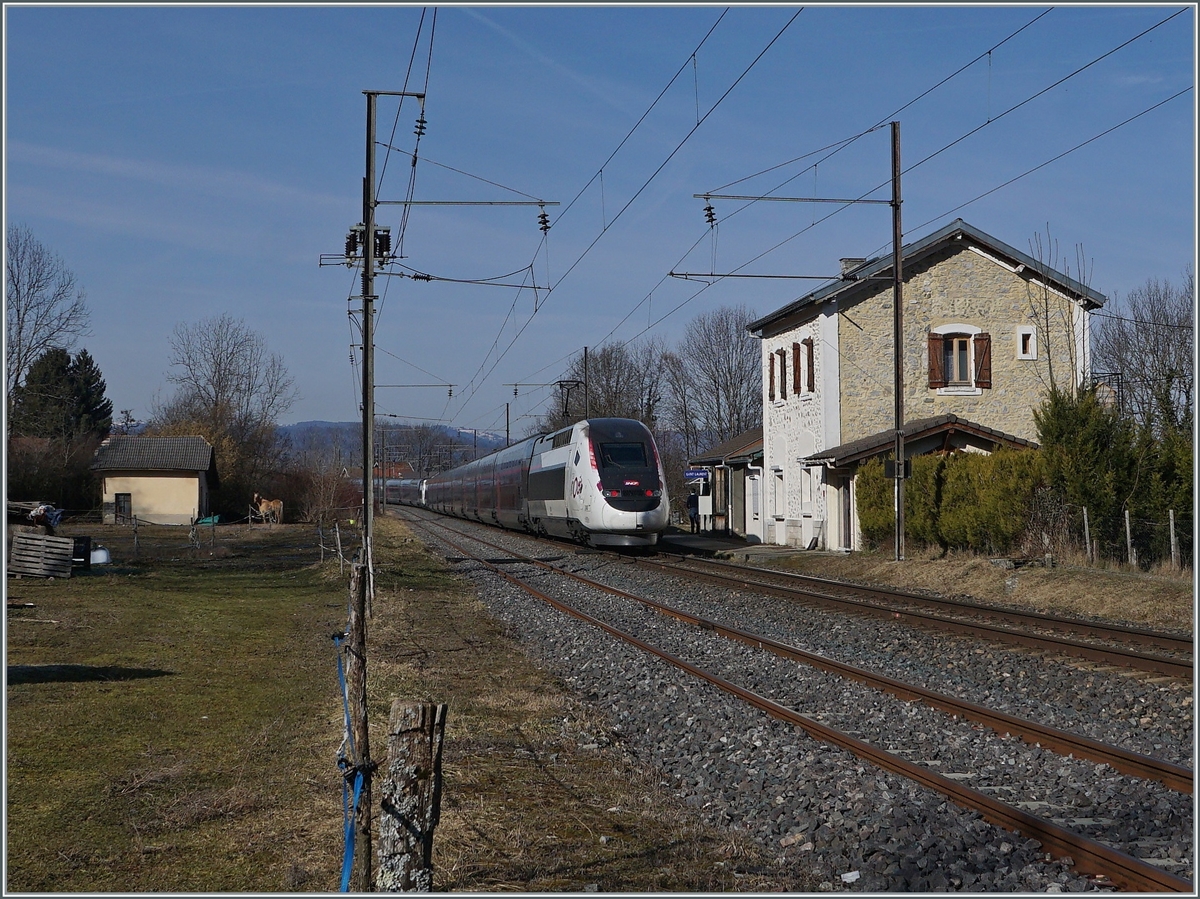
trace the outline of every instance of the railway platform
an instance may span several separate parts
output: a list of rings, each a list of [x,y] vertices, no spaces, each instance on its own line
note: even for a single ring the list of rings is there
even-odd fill
[[[675,552],[688,555],[697,555],[709,557],[726,556],[739,559],[769,556],[788,555],[803,551],[795,547],[761,543],[751,543],[740,537],[730,536],[715,532],[692,534],[673,527],[663,533],[659,540],[659,548],[666,552]]]

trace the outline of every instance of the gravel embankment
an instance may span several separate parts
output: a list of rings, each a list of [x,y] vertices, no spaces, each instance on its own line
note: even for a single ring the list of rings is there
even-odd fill
[[[1096,888],[1062,861],[1049,860],[1037,844],[988,824],[933,792],[825,745],[585,623],[556,612],[473,563],[457,567],[476,582],[481,599],[541,660],[611,721],[611,731],[583,736],[583,744],[617,744],[639,761],[657,765],[667,786],[707,819],[745,832],[772,849],[785,864],[805,867],[834,889],[873,891],[1076,891]],[[716,636],[528,566],[505,567],[592,614],[698,665],[858,738],[879,745],[942,774],[1155,863],[1180,877],[1192,877],[1193,799],[1156,784],[1116,774],[1104,766],[1064,757]],[[938,635],[881,622],[806,610],[774,599],[682,582],[565,549],[561,565],[624,589],[866,669],[1186,765],[1192,754],[1191,686],[1170,679],[1136,677],[983,646],[966,638]],[[532,555],[551,555],[512,535],[487,528],[486,539]]]

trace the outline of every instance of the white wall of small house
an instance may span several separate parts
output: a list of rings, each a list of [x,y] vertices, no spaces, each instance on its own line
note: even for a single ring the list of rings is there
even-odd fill
[[[824,467],[804,465],[800,460],[839,442],[839,392],[840,367],[836,313],[824,309],[813,319],[761,340],[763,379],[764,475],[761,483],[765,528],[764,541],[782,545],[808,546],[815,536],[824,547],[828,518]],[[812,341],[813,390],[807,390],[807,341]],[[775,369],[773,398],[771,387],[771,366]],[[800,365],[799,391],[794,373]],[[799,359],[794,348],[800,347]]]
[[[102,501],[106,510],[114,508],[117,494],[130,494],[131,513],[144,523],[167,524],[190,524],[192,517],[206,517],[208,508],[208,495],[206,478],[195,472],[168,473],[164,472],[130,473],[104,476],[102,480]],[[106,523],[111,523],[106,512]]]

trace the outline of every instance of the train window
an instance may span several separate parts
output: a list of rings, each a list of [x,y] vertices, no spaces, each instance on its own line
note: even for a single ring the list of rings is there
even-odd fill
[[[645,445],[641,443],[602,443],[600,447],[601,463],[602,468],[644,468],[648,467],[646,458]]]
[[[568,444],[570,441],[572,429],[567,429],[552,436],[552,448],[559,448]]]

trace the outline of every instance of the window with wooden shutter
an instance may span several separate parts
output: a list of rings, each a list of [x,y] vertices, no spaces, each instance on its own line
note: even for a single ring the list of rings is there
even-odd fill
[[[975,358],[974,387],[990,389],[992,384],[991,343],[990,335],[986,333],[982,333],[974,335],[974,354]]]
[[[775,373],[775,353],[769,354],[769,387],[768,394],[769,400],[774,401],[776,392],[775,387],[776,380]]]
[[[946,379],[944,363],[943,335],[929,334],[928,342],[929,388],[934,389],[946,387]]]
[[[793,384],[792,388],[794,394],[798,394],[802,391],[801,378],[801,365],[802,357],[800,343],[793,343],[792,348]]]
[[[810,393],[815,391],[815,346],[812,338],[805,338],[802,342],[805,349],[805,389]]]
[[[786,349],[781,349],[776,352],[779,360],[779,379],[780,399],[787,399],[787,387],[786,374],[787,370],[786,361],[787,356]]]

